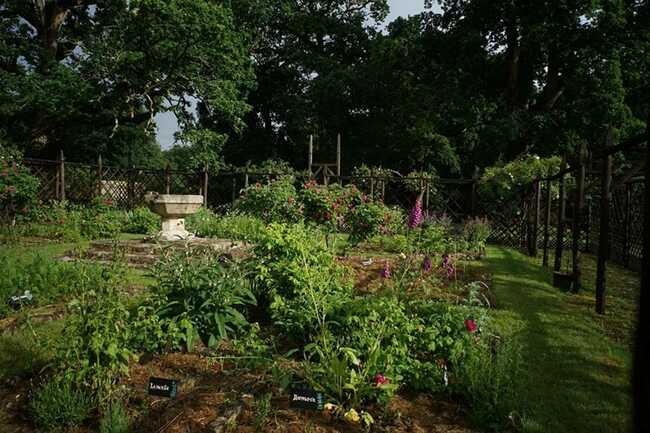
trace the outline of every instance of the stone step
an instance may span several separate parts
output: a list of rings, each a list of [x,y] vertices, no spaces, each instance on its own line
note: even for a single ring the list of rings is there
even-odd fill
[[[156,263],[159,257],[153,254],[140,254],[126,253],[122,255],[118,253],[117,258],[124,261],[129,264],[147,266]],[[112,251],[90,250],[81,255],[81,259],[104,262],[111,262],[116,256]]]

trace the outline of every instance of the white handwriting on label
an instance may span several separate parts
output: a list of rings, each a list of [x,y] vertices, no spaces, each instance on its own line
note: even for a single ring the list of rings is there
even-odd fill
[[[316,398],[312,397],[300,396],[296,394],[293,394],[293,401],[300,401],[312,403],[317,403]]]
[[[153,384],[154,383],[150,384],[150,389],[154,390],[165,391],[169,391],[169,389],[170,389],[168,385],[163,385]]]

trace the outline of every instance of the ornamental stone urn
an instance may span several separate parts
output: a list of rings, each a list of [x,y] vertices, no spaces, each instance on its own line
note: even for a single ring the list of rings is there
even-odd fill
[[[150,192],[145,195],[145,201],[153,212],[161,216],[162,220],[162,230],[159,235],[159,238],[164,241],[175,241],[192,239],[194,235],[185,229],[185,217],[196,213],[202,205],[204,198],[200,195],[182,195],[160,194],[154,192]]]

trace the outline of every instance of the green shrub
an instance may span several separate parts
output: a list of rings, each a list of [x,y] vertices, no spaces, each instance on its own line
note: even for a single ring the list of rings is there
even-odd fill
[[[159,265],[156,273],[158,280],[157,292],[161,300],[162,307],[158,312],[160,319],[171,320],[187,319],[204,344],[212,348],[222,340],[248,327],[248,322],[245,315],[247,307],[256,303],[251,287],[251,282],[245,269],[236,263],[225,264],[217,257],[210,255],[198,255],[192,258],[191,253],[172,256]],[[191,338],[187,348],[192,349]]]
[[[475,218],[473,219],[469,219],[464,223],[463,230],[463,237],[467,243],[470,251],[477,253],[483,253],[490,235],[490,227],[487,219],[481,218]]]
[[[36,203],[38,196],[40,182],[38,178],[32,175],[30,171],[22,165],[22,154],[15,149],[6,147],[0,144],[0,218],[12,218],[18,212],[23,213],[27,213],[30,207]]]
[[[386,221],[387,211],[386,206],[380,203],[365,202],[356,207],[350,214],[346,223],[350,237],[351,243],[358,243],[381,233]]]
[[[482,315],[481,310],[431,301],[401,301],[396,297],[368,297],[357,299],[346,304],[344,310],[336,313],[337,321],[341,327],[333,330],[334,334],[340,337],[344,346],[353,348],[361,353],[368,353],[377,339],[381,342],[382,353],[375,361],[379,373],[403,384],[412,389],[438,392],[444,390],[443,370],[439,361],[452,359],[463,359],[473,341],[463,322],[469,317],[477,318],[482,323]]]
[[[108,408],[100,420],[99,427],[100,433],[128,433],[130,429],[129,426],[129,419],[122,403],[111,403]]]
[[[256,217],[235,212],[223,216],[217,215],[208,209],[202,208],[196,213],[186,219],[188,230],[194,232],[197,236],[204,237],[227,239],[254,242],[258,239],[265,226],[264,222],[260,219]]]
[[[281,178],[263,185],[258,183],[244,190],[242,197],[239,198],[235,204],[235,209],[244,213],[261,218],[264,222],[299,222],[302,218],[302,212],[297,200],[297,191],[291,179]]]
[[[352,292],[351,284],[344,279],[343,269],[337,264],[332,253],[328,250],[321,238],[301,224],[297,225],[271,224],[264,233],[255,248],[256,261],[255,270],[260,284],[262,305],[269,308],[274,322],[288,335],[304,342],[309,341],[309,337],[318,331],[323,317],[327,316],[350,297]]]
[[[140,207],[130,211],[126,212],[122,229],[122,232],[134,234],[153,235],[159,231],[161,227],[161,221],[160,217],[145,207]]]
[[[419,229],[417,236],[418,243],[417,247],[420,252],[431,255],[436,254],[441,254],[450,252],[450,239],[452,236],[447,227],[442,224],[432,223],[426,225]]]
[[[310,181],[304,185],[299,194],[299,199],[306,220],[324,226],[330,231],[344,230],[346,221],[350,211],[363,202],[363,195],[354,185],[343,187],[337,184],[333,184],[328,186],[317,185],[315,181]]]
[[[31,209],[29,213],[18,220],[19,226],[18,232],[24,236],[33,236],[75,242],[85,239],[99,239],[114,238],[121,230],[125,222],[125,213],[116,209],[110,204],[103,202],[93,202],[90,206],[85,207],[62,201]]]
[[[29,409],[35,424],[42,432],[56,432],[80,426],[90,415],[96,404],[89,394],[70,383],[60,378],[56,378],[47,382],[38,389],[30,402]]]
[[[508,417],[512,412],[521,410],[521,403],[517,401],[518,378],[521,373],[521,355],[520,348],[512,343],[500,344],[494,351],[488,344],[482,343],[470,346],[468,354],[463,359],[454,361],[457,379],[455,387],[457,392],[464,396],[472,408],[472,416],[478,424],[495,432],[505,430],[509,423]]]
[[[128,364],[132,354],[129,345],[131,338],[130,331],[129,312],[118,290],[123,283],[123,274],[116,270],[104,270],[101,281],[94,281],[82,273],[79,277],[81,283],[77,296],[68,306],[69,313],[66,318],[63,333],[66,337],[59,349],[58,359],[65,379],[75,384],[91,390],[101,401],[109,397],[120,374],[128,373]]]
[[[124,223],[124,213],[120,211],[114,210],[101,211],[96,209],[90,208],[83,211],[80,227],[82,239],[109,239],[114,238],[120,233]]]
[[[377,372],[380,370],[379,361],[382,356],[382,349],[380,339],[375,339],[367,351],[363,352],[350,347],[344,347],[326,339],[316,344],[308,345],[305,349],[309,358],[303,364],[303,375],[312,388],[323,393],[329,399],[347,408],[358,408],[360,404],[366,404],[375,401],[385,404],[399,387],[398,383]]]

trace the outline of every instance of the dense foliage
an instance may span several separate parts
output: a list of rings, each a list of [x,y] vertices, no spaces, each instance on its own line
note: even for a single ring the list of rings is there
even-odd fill
[[[168,160],[174,167],[219,168],[226,164],[252,167],[268,158],[283,158],[296,167],[305,167],[307,136],[314,134],[317,161],[332,160],[337,132],[343,135],[344,172],[363,163],[409,172],[416,170],[433,174],[473,176],[476,167],[486,167],[529,153],[547,157],[586,143],[594,149],[602,144],[607,125],[613,125],[615,137],[623,139],[642,130],[647,116],[647,4],[643,2],[608,2],[581,0],[568,4],[553,2],[533,8],[527,1],[431,1],[421,14],[387,23],[388,1],[347,2],[243,0],[237,2],[136,0],[107,2],[98,0],[29,2],[2,1],[0,49],[0,139],[16,144],[30,156],[54,156],[60,148],[72,159],[94,160],[100,151],[108,162],[161,166]],[[157,113],[172,111],[179,123],[178,146],[163,155],[153,139]]]

